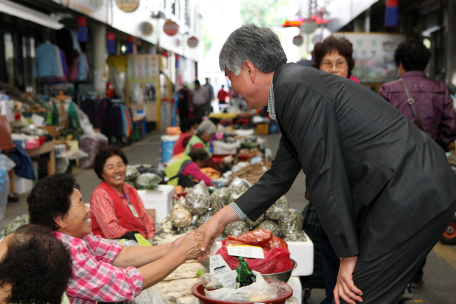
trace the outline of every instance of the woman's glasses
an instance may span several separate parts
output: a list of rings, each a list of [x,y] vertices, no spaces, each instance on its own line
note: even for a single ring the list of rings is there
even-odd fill
[[[331,69],[334,65],[339,69],[347,67],[347,61],[338,61],[334,63],[330,61],[326,61],[321,63],[320,67],[327,69]]]

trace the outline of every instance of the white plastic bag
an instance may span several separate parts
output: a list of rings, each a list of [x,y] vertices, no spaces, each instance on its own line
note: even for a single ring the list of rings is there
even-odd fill
[[[15,162],[13,161],[7,156],[3,154],[0,154],[0,164],[2,164],[6,171],[8,171],[12,169],[16,166]]]

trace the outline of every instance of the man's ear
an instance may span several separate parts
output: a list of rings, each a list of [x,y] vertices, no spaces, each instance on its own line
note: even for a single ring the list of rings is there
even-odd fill
[[[54,216],[53,218],[57,226],[61,229],[65,229],[67,225],[66,224],[65,219],[63,215],[57,215],[59,216]]]
[[[243,70],[242,72],[247,73],[249,77],[250,78],[252,83],[255,83],[256,76],[256,69],[252,62],[248,61],[244,61],[242,64]]]

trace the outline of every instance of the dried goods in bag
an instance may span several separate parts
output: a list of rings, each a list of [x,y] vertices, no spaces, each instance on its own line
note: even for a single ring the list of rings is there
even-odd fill
[[[185,227],[189,226],[192,222],[192,215],[188,209],[186,209],[184,205],[180,204],[176,204],[171,211],[170,218],[173,226],[179,228]]]
[[[251,229],[256,227],[262,222],[265,220],[265,215],[263,214],[254,222],[247,218],[245,221],[246,221],[246,223]]]
[[[290,209],[290,212],[286,215],[279,219],[278,223],[281,231],[282,235],[286,236],[288,235],[292,235],[302,230],[303,225],[303,221],[304,219],[301,213],[294,209]]]
[[[185,198],[186,204],[192,214],[196,214],[201,215],[207,212],[208,209],[210,205],[210,196],[208,191],[201,187],[197,187],[195,186],[192,190],[188,192]]]
[[[135,182],[135,184],[138,190],[152,190],[156,185],[162,181],[161,177],[155,174],[151,173],[144,173],[139,175]]]
[[[126,174],[125,181],[128,182],[135,182],[138,177],[140,174],[140,172],[135,168],[131,166],[127,166],[126,169]]]
[[[249,189],[250,185],[249,184],[245,179],[241,179],[236,177],[236,178],[233,179],[229,187],[228,186],[228,191],[232,194],[240,194],[245,192]]]
[[[229,201],[230,199],[230,195],[227,191],[226,189],[215,189],[210,198],[210,207],[217,212],[230,203]]]
[[[302,230],[293,234],[289,234],[285,235],[284,240],[286,242],[306,242],[307,240],[305,233],[303,230]]]
[[[288,215],[290,211],[290,208],[287,200],[285,196],[283,196],[277,200],[265,213],[266,217],[272,220],[278,220],[283,217]]]
[[[227,225],[224,230],[224,234],[228,236],[238,236],[244,233],[249,231],[249,229],[245,222],[243,221],[237,221]]]
[[[199,217],[197,224],[198,227],[202,225],[215,215],[216,212],[213,210],[208,210],[207,212]]]
[[[257,226],[257,229],[266,229],[271,231],[273,235],[280,236],[281,232],[281,231],[277,222],[275,221],[269,220],[265,220]]]
[[[178,233],[180,234],[184,234],[188,233],[192,231],[195,231],[197,228],[197,226],[192,224],[186,227],[178,228]]]

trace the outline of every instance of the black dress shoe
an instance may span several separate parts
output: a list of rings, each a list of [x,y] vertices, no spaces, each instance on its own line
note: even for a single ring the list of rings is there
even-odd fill
[[[17,196],[8,195],[8,203],[15,203],[19,201],[19,197]]]

